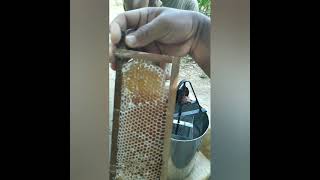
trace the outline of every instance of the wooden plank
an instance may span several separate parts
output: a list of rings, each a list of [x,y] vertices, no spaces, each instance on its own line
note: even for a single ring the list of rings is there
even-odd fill
[[[166,120],[166,125],[164,141],[164,147],[163,162],[160,180],[166,180],[167,178],[168,167],[168,163],[170,156],[170,152],[171,138],[172,132],[173,114],[175,109],[176,97],[178,81],[179,68],[180,62],[180,58],[176,57],[172,59],[172,68],[171,72],[170,83],[168,99],[167,115]]]
[[[110,180],[112,180],[115,178],[116,174],[117,153],[117,143],[119,127],[120,108],[121,102],[121,98],[122,78],[122,66],[125,61],[124,59],[120,58],[116,58],[116,75],[115,82],[114,101],[113,117],[112,134],[111,151],[110,170]]]
[[[172,59],[176,58],[176,57],[164,55],[159,54],[155,54],[143,52],[130,50],[124,49],[116,49],[114,55],[120,58],[131,58],[144,59],[151,60],[149,61],[160,63],[160,62],[165,63],[172,63]]]

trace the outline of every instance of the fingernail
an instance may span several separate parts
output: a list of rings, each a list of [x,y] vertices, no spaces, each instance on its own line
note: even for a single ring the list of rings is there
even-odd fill
[[[133,47],[136,43],[137,40],[135,36],[131,35],[127,35],[129,36],[126,36],[126,42],[128,46]]]

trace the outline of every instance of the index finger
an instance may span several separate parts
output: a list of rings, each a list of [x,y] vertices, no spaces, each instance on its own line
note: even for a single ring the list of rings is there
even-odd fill
[[[137,29],[137,28],[146,24],[159,15],[163,10],[163,8],[147,7],[148,8],[134,9],[136,10],[127,11],[118,15],[112,22],[110,25],[110,28],[111,40],[113,44],[117,44],[120,41],[121,37],[121,31],[124,31],[128,29]]]

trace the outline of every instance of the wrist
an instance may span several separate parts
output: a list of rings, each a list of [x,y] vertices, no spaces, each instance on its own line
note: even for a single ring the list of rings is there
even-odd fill
[[[210,78],[210,27],[211,23],[210,22],[210,18],[204,15],[199,13],[195,13],[194,21],[197,28],[195,35],[195,38],[189,53],[191,56],[204,71]]]

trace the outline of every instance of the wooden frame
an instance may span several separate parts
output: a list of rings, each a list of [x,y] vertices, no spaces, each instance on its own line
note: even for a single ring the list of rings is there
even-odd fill
[[[168,161],[170,157],[171,133],[172,131],[173,118],[173,114],[175,110],[176,98],[177,89],[178,81],[179,68],[180,62],[180,58],[173,58],[172,61],[172,66],[170,82],[168,104],[167,114],[166,121],[166,127],[165,132],[164,143],[163,166],[161,171],[161,175],[160,179],[162,180],[166,180],[167,178],[168,165]]]
[[[116,175],[117,147],[117,142],[119,126],[120,109],[121,97],[122,80],[122,75],[121,71],[122,69],[122,65],[130,59],[135,58],[147,59],[153,62],[160,63],[158,62],[172,63],[168,100],[167,114],[166,121],[166,125],[164,141],[163,164],[161,170],[161,175],[160,180],[167,180],[168,162],[170,155],[171,134],[172,126],[173,115],[175,107],[178,78],[180,61],[180,57],[176,57],[164,55],[135,51],[123,49],[118,49],[115,51],[116,63],[116,76],[115,83],[114,106],[113,117],[112,138],[111,149],[110,172],[110,180],[114,179]]]

